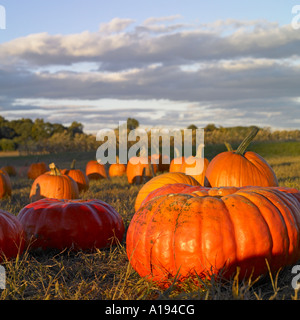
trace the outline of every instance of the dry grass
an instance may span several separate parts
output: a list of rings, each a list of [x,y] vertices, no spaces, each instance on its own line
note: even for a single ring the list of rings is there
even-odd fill
[[[235,299],[248,300],[299,299],[298,294],[291,286],[293,275],[290,267],[283,269],[276,275],[269,275],[259,279],[251,279],[245,282],[239,280],[237,275],[232,281],[217,281],[213,278],[209,281],[203,281],[197,286],[191,282],[187,281],[179,287],[174,283],[169,289],[164,291],[139,276],[130,266],[126,253],[125,239],[116,246],[100,250],[94,253],[64,251],[60,252],[53,251],[32,253],[27,251],[20,257],[3,263],[6,270],[6,290],[0,290],[0,300],[40,300],[44,299],[59,300],[132,300],[174,299],[189,300],[231,300]],[[97,198],[103,200],[112,205],[121,215],[127,229],[134,212],[134,201],[140,187],[129,185],[125,177],[110,180],[92,181],[89,190],[81,194],[82,199]],[[281,186],[294,187],[300,189],[300,156],[289,157],[272,157],[266,158],[275,170]],[[1,208],[17,215],[21,208],[29,202],[28,196],[32,182],[24,178],[12,177],[13,193],[10,199],[1,200]],[[62,169],[70,164],[70,155],[65,158],[56,159]],[[88,160],[89,154],[78,161],[78,167],[83,168]],[[18,160],[14,159],[15,163],[22,162],[22,157]]]

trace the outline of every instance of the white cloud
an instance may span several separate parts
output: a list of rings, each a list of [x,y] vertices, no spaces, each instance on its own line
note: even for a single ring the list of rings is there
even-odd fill
[[[0,84],[4,116],[16,116],[18,110],[23,110],[25,114],[45,116],[50,109],[56,110],[54,119],[64,118],[69,121],[76,116],[85,121],[88,125],[92,125],[90,120],[94,114],[96,119],[103,115],[108,122],[118,118],[118,114],[112,112],[106,104],[93,105],[92,101],[104,101],[110,99],[119,105],[125,103],[129,106],[122,112],[122,116],[138,115],[147,123],[153,120],[157,123],[187,124],[195,121],[199,123],[212,122],[238,123],[246,118],[247,125],[259,118],[261,124],[277,125],[283,120],[286,127],[298,125],[294,119],[299,117],[299,95],[300,79],[299,56],[300,33],[287,26],[282,26],[264,21],[248,21],[226,20],[204,25],[177,24],[180,15],[166,17],[151,17],[135,27],[134,20],[116,18],[105,24],[101,24],[98,32],[85,32],[68,35],[51,35],[47,33],[32,34],[0,45]],[[158,105],[156,111],[151,113],[147,100]],[[132,107],[131,102],[139,100],[139,106]],[[66,101],[64,111],[60,101]],[[282,107],[289,111],[282,115]],[[40,101],[47,101],[47,106]]]
[[[109,23],[103,23],[101,24],[99,29],[100,33],[108,34],[118,32],[124,31],[124,30],[136,21],[129,19],[113,18]]]

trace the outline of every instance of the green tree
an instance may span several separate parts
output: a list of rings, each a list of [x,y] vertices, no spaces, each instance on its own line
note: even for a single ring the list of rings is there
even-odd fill
[[[127,127],[129,130],[133,130],[139,127],[139,121],[133,118],[128,118],[127,121]]]
[[[195,130],[199,128],[195,125],[193,124],[192,124],[193,125],[190,125],[186,128],[188,129],[190,129]]]
[[[217,130],[219,129],[214,125],[216,124],[209,124],[207,125],[206,125],[205,129],[204,127],[205,132],[211,132]]]
[[[10,139],[8,139],[2,138],[4,139],[0,139],[0,147],[2,151],[12,151],[16,150],[16,146],[14,142]]]
[[[69,133],[70,133],[74,138],[75,134],[79,134],[83,133],[83,125],[80,123],[76,121],[73,121],[71,125],[67,129]]]

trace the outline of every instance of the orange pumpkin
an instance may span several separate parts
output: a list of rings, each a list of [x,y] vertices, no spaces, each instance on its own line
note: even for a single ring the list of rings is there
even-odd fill
[[[223,152],[214,157],[208,166],[206,172],[207,186],[215,187],[228,186],[234,186],[238,187],[247,186],[260,186],[265,187],[272,186],[278,186],[277,178],[271,167],[266,161],[265,159],[256,153],[251,151],[246,151],[247,147],[256,135],[259,129],[255,127],[246,138],[245,138],[236,151],[229,151]]]
[[[158,171],[162,172],[167,171],[169,171],[170,163],[170,157],[166,155],[163,155],[159,153],[160,154],[155,154],[151,155],[151,163],[158,165]]]
[[[209,160],[206,158],[189,157],[185,159],[184,159],[182,164],[178,172],[182,172],[192,176],[194,178],[200,183],[200,185],[204,186],[205,180],[205,176],[207,168],[209,164]],[[200,170],[196,170],[197,166],[199,166]]]
[[[184,157],[182,155],[181,157],[179,151],[175,146],[174,149],[174,153],[175,155],[170,164],[169,168],[169,172],[180,172],[181,165],[182,165],[184,161]]]
[[[143,156],[145,157],[133,157],[129,160],[126,171],[128,182],[131,184],[135,183],[140,184],[146,181],[148,181],[154,176],[158,169],[158,166],[155,164],[151,164],[151,157],[147,157]]]
[[[169,172],[180,172],[181,167],[184,161],[184,157],[183,156],[181,157],[177,157],[172,159],[171,164],[170,162]]]
[[[82,170],[78,169],[75,168],[76,159],[75,161],[74,159],[71,164],[71,165],[70,169],[65,169],[61,170],[61,173],[69,176],[77,183],[79,192],[88,190],[89,186],[89,180],[86,175]]]
[[[89,180],[93,180],[104,179],[109,177],[109,175],[107,171],[107,167],[104,165],[99,163],[95,160],[91,160],[87,163],[86,167],[86,171],[85,173]]]
[[[121,163],[119,163],[119,158],[117,155],[116,159],[116,163],[112,163],[109,168],[109,176],[111,177],[118,176],[122,176],[126,174],[126,165]]]
[[[140,208],[141,204],[148,194],[154,190],[159,188],[165,185],[178,183],[182,183],[194,186],[199,186],[199,182],[192,177],[187,175],[183,173],[165,173],[152,178],[151,180],[144,184],[144,185],[140,190],[137,196],[135,203],[135,211],[136,211]]]
[[[48,169],[45,162],[39,162],[35,163],[32,163],[29,167],[27,173],[28,178],[33,180],[37,178],[39,176],[46,172],[47,172]]]
[[[72,178],[66,175],[61,174],[60,170],[56,167],[53,162],[49,167],[51,171],[50,173],[46,173],[41,175],[35,179],[32,185],[30,193],[30,197],[31,201],[36,201],[43,198],[68,199],[75,199],[79,198],[79,192],[77,184]]]
[[[176,275],[181,282],[189,277],[197,282],[198,277],[202,278],[209,277],[213,274],[225,278],[231,278],[240,267],[239,278],[255,277],[268,273],[268,264],[273,274],[282,267],[296,263],[300,258],[300,205],[292,195],[274,188],[252,187],[250,188],[226,188],[214,189],[215,195],[191,193],[187,194],[171,194],[159,196],[145,203],[134,215],[130,223],[127,233],[126,245],[128,258],[134,269],[142,276],[156,282],[163,287],[171,284]]]
[[[7,196],[11,196],[12,189],[11,182],[10,178],[6,171],[2,170],[0,170],[0,198],[3,198]]]
[[[16,174],[16,170],[14,166],[10,165],[5,165],[7,166],[4,166],[0,169],[6,171],[9,176],[16,176],[17,172]]]

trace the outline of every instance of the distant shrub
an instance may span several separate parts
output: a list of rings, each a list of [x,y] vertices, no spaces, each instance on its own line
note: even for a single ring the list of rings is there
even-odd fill
[[[3,151],[12,151],[16,150],[16,146],[14,142],[10,139],[3,138],[1,139],[0,140],[0,149]]]

